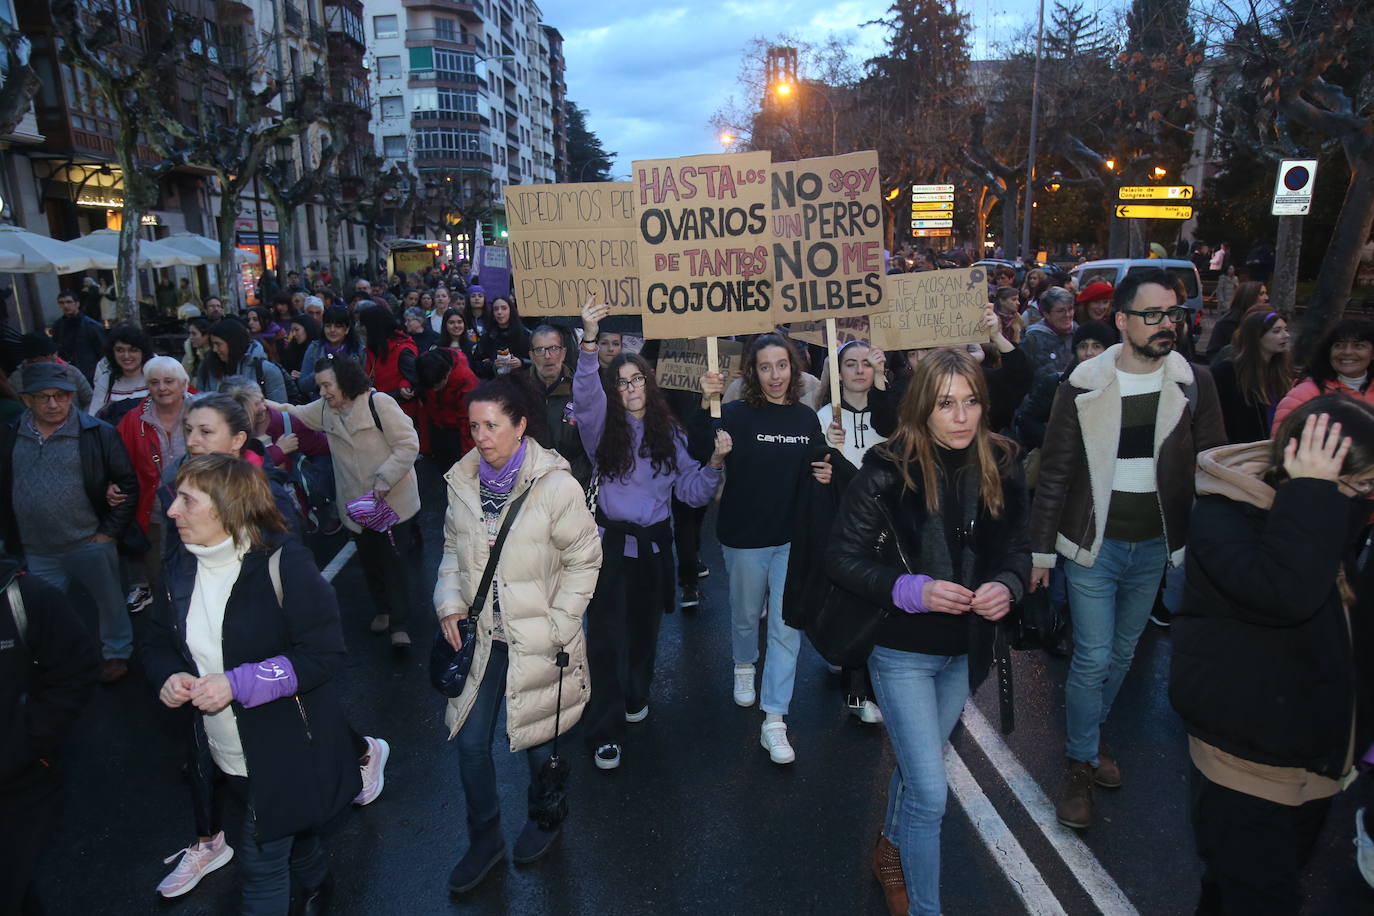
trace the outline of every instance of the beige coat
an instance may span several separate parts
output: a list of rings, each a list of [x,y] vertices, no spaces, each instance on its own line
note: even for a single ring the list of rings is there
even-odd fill
[[[286,411],[312,429],[324,431],[328,437],[334,470],[340,519],[351,532],[362,530],[348,515],[345,508],[349,502],[374,489],[379,482],[390,489],[385,498],[402,522],[416,515],[420,508],[417,480],[414,468],[419,449],[419,438],[412,421],[391,396],[381,392],[372,391],[355,399],[353,406],[346,414],[328,407],[321,398],[305,405],[286,405]],[[378,430],[367,402],[370,395],[383,429]]]
[[[560,647],[571,655],[564,675],[559,732],[565,732],[579,719],[591,693],[582,618],[595,589],[602,556],[596,525],[566,460],[529,439],[524,461],[503,516],[520,493],[531,490],[510,530],[494,575],[509,652],[509,665],[506,679],[507,731],[512,752],[527,749],[554,738],[559,676],[554,658]],[[445,523],[445,546],[433,597],[438,618],[467,613],[490,555],[478,486],[479,454],[474,448],[447,472],[449,503]],[[472,709],[493,645],[490,594],[479,621],[473,663],[462,693],[449,701],[445,721],[452,739]]]

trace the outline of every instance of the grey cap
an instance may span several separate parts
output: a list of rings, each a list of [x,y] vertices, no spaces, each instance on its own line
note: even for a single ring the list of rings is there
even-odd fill
[[[71,380],[64,365],[52,362],[41,362],[25,365],[23,373],[21,394],[29,394],[48,389],[56,389],[68,392],[76,392],[76,386]]]

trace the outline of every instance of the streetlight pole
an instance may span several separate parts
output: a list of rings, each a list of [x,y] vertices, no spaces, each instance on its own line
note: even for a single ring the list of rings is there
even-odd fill
[[[1029,148],[1026,175],[1026,189],[1024,205],[1022,234],[1019,253],[1021,257],[1029,260],[1031,244],[1031,224],[1033,205],[1036,154],[1038,137],[1039,103],[1038,91],[1043,48],[1044,0],[1039,1],[1036,56],[1033,77],[1031,118],[1029,132]]]
[[[597,162],[603,162],[608,165],[610,164],[610,160],[604,156],[596,156],[585,161],[579,171],[578,182],[581,183],[585,177],[585,171],[588,165]]]

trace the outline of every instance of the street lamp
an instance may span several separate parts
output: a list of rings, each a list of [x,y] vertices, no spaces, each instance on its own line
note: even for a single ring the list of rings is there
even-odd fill
[[[1104,161],[1105,167],[1110,171],[1114,171],[1116,167],[1116,163],[1114,158],[1109,158]]]
[[[733,135],[727,132],[722,132],[719,136],[719,141],[722,147],[728,148],[732,144],[734,143],[737,138]]]
[[[1155,166],[1152,171],[1153,178],[1157,180],[1163,179],[1167,175],[1167,170],[1161,166]]]
[[[774,85],[774,93],[781,97],[788,97],[792,92],[794,87],[793,87],[792,83],[783,81]]]

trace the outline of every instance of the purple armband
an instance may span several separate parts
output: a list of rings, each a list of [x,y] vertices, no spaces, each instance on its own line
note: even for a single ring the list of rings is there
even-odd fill
[[[924,585],[932,580],[931,576],[921,575],[904,574],[897,579],[892,590],[892,599],[895,606],[907,613],[925,613],[926,609],[922,600]]]
[[[246,663],[226,672],[234,698],[245,708],[252,708],[295,693],[297,689],[297,677],[290,661],[283,654],[255,663]]]

